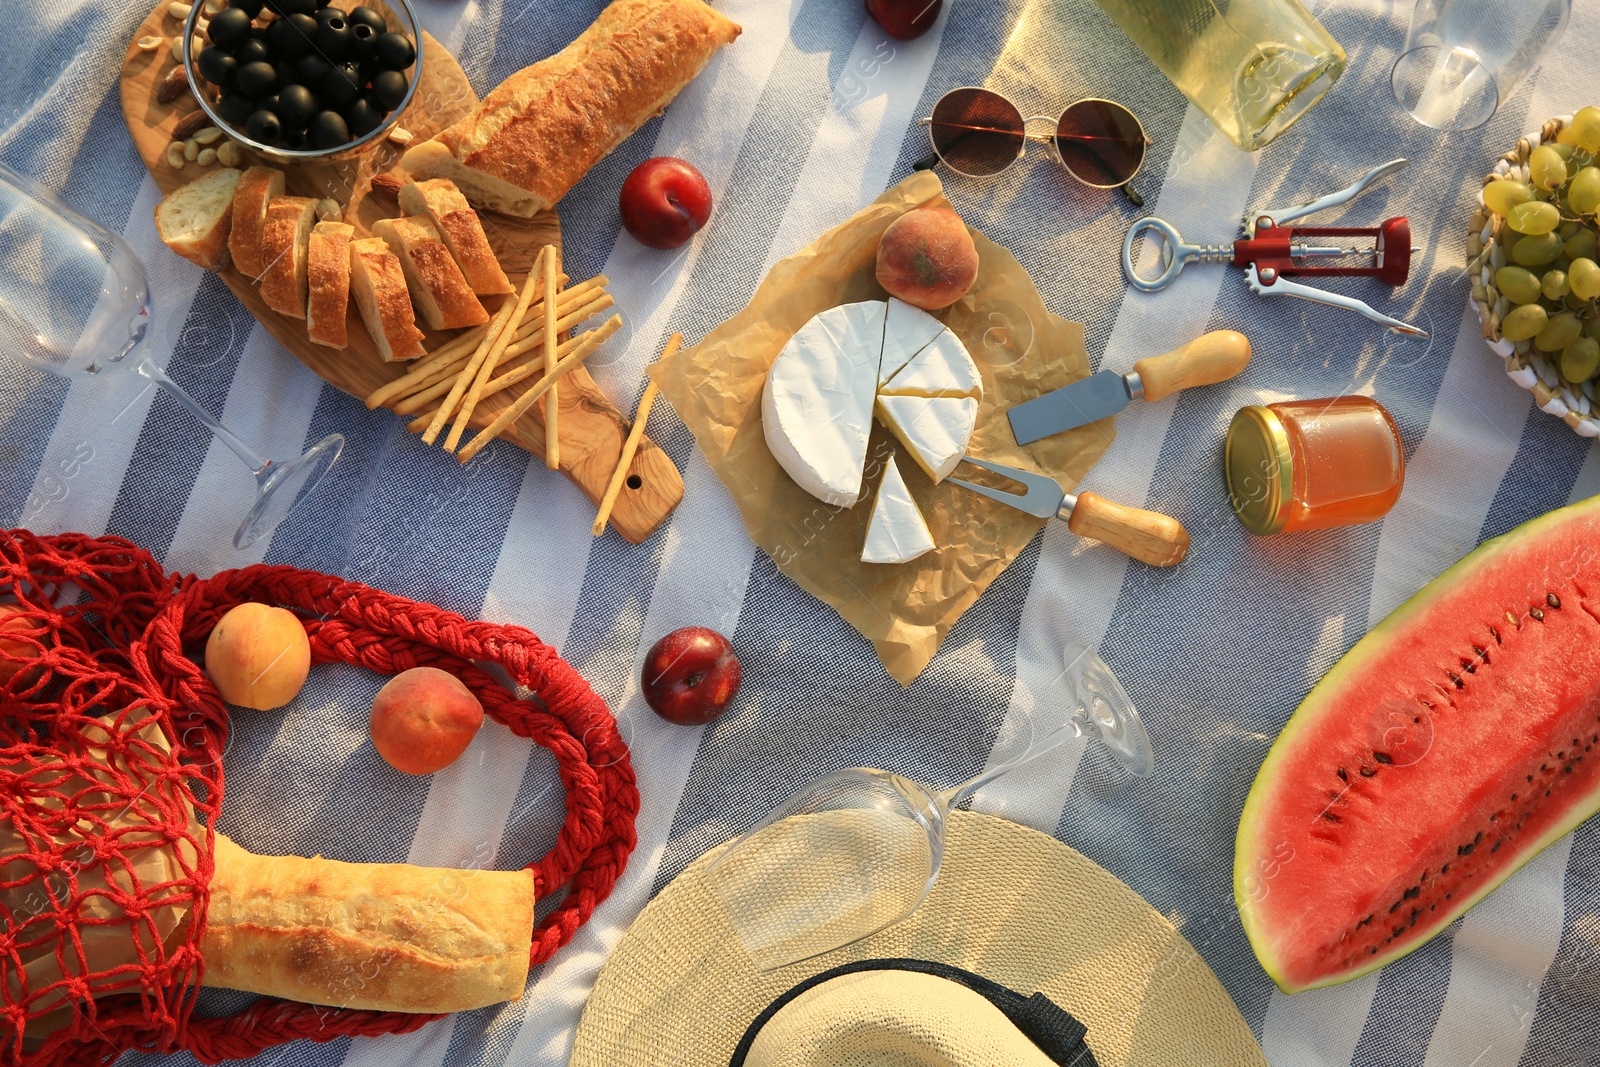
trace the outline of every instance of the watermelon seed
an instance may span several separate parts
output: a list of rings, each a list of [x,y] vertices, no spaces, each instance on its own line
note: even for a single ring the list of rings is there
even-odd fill
[[[1561,603],[1558,597],[1552,593],[1547,593],[1546,601],[1551,608],[1559,609],[1561,607]]]
[[[1436,904],[1430,904],[1429,909],[1430,913],[1436,909]]]
[[[1421,914],[1421,908],[1412,910],[1408,926],[1413,926],[1416,924],[1417,920]]]
[[[1545,796],[1549,796],[1551,795],[1551,791],[1550,789],[1546,789],[1544,794]]]
[[[1370,946],[1368,951],[1370,955],[1375,955],[1378,949],[1374,946]]]
[[[1536,607],[1530,609],[1529,614],[1537,621],[1544,621],[1544,612],[1540,609]]]
[[[1377,769],[1364,766],[1360,768],[1360,773],[1362,777],[1370,778],[1376,775]],[[1529,780],[1531,781],[1531,776]]]
[[[1416,885],[1406,890],[1402,898],[1406,900],[1414,899],[1420,895],[1421,888],[1420,885]]]
[[[1374,751],[1374,757],[1380,764],[1389,765],[1393,763],[1392,757],[1388,753]]]
[[[1491,854],[1497,852],[1503,843],[1503,840],[1497,840],[1490,850]]]
[[[1445,898],[1447,900],[1453,899],[1453,893],[1446,893]]]
[[[1479,659],[1486,664],[1489,663],[1488,650],[1473,643],[1472,648]]]
[[[1529,774],[1526,778],[1527,782],[1532,782],[1533,780],[1533,775]]]
[[[1392,937],[1399,937],[1404,933],[1407,928],[1408,927],[1404,925],[1392,928]]]
[[[1322,811],[1322,817],[1326,820],[1336,824],[1342,823],[1342,819],[1338,816],[1330,811]]]
[[[1448,676],[1456,687],[1458,689],[1464,689],[1464,682],[1459,676],[1452,672],[1446,672]]]
[[[1496,813],[1489,816],[1489,820],[1492,824],[1497,821],[1498,815],[1500,813]]]
[[[1396,910],[1397,911],[1403,901],[1397,900],[1391,907],[1389,910],[1389,914],[1393,914]]]
[[[1572,764],[1568,764],[1562,768],[1563,772],[1569,774],[1572,772]]]
[[[1490,625],[1488,628],[1496,643],[1497,644],[1503,643],[1500,634],[1496,628]],[[1485,652],[1485,656],[1487,656],[1487,652]]]
[[[1513,792],[1510,796],[1510,800],[1514,802],[1518,799],[1518,794]]]
[[[1463,658],[1462,662],[1462,666],[1465,671],[1470,674],[1475,674],[1476,668],[1473,663]]]
[[[1339,767],[1336,772],[1337,776],[1343,781],[1348,781],[1348,775],[1346,769],[1342,767]]]
[[[1557,759],[1565,759],[1565,750],[1559,750],[1557,754]]]
[[[1441,870],[1440,875],[1447,874],[1449,870],[1450,864],[1447,862],[1442,866]]]

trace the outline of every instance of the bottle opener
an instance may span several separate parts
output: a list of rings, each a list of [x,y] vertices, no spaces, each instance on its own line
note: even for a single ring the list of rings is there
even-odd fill
[[[1141,291],[1154,292],[1169,286],[1190,262],[1230,262],[1244,269],[1251,290],[1262,296],[1289,295],[1353,311],[1398,333],[1426,337],[1425,330],[1381,313],[1360,299],[1289,280],[1289,276],[1375,277],[1394,287],[1406,282],[1413,253],[1421,250],[1412,246],[1408,218],[1392,217],[1376,227],[1292,227],[1284,224],[1349,202],[1374,182],[1403,168],[1408,161],[1402,157],[1373,168],[1350,187],[1294,207],[1247,212],[1243,220],[1243,237],[1228,245],[1195,245],[1186,243],[1171,222],[1155,217],[1140,218],[1132,224],[1122,245],[1122,264],[1129,283]],[[1161,273],[1151,279],[1137,275],[1133,255],[1135,239],[1151,232],[1161,237]],[[1371,237],[1374,243],[1366,248],[1306,243],[1305,238],[1322,239],[1331,237]],[[1322,258],[1371,257],[1373,266],[1315,266]]]

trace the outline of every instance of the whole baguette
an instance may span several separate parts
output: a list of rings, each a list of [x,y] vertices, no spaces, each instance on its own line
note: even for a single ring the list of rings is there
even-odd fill
[[[205,965],[202,984],[330,1006],[431,1014],[461,1011],[521,998],[529,969],[537,882],[532,872],[425,868],[404,864],[355,864],[316,858],[255,856],[218,833],[207,925],[200,946]]]
[[[716,51],[739,36],[740,27],[699,0],[614,0],[578,39],[559,53],[508,77],[469,115],[431,140],[410,147],[402,163],[413,179],[450,178],[473,204],[518,217],[531,217],[556,203],[590,168],[667,105],[707,64]]]

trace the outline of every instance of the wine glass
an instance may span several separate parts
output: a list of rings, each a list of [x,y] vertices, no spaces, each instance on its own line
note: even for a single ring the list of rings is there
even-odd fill
[[[31,178],[0,164],[0,351],[14,359],[62,377],[124,373],[137,374],[167,390],[247,464],[256,477],[257,498],[234,535],[234,546],[243,549],[255,542],[314,490],[343,450],[344,437],[332,432],[294,460],[280,462],[261,456],[187,395],[149,355],[136,354],[148,331],[151,314],[147,275],[142,261],[122,237],[74,211],[55,194]]]
[[[701,875],[727,914],[749,957],[760,970],[772,970],[850,944],[907,918],[929,894],[941,868],[947,816],[955,803],[990,781],[1077,737],[1097,738],[1124,769],[1141,778],[1153,774],[1154,764],[1148,737],[1138,713],[1110,669],[1092,649],[1076,644],[1063,648],[1065,668],[1056,680],[1066,685],[1071,712],[1036,736],[1017,754],[958,786],[939,792],[901,776],[868,767],[836,771],[808,785],[706,866]]]

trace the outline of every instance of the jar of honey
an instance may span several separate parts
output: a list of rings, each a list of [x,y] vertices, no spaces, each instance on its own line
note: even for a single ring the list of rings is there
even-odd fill
[[[1377,402],[1365,396],[1343,396],[1335,398],[1291,401],[1243,407],[1234,416],[1226,438],[1225,463],[1230,502],[1246,529],[1258,535],[1359,524],[1378,520],[1390,510],[1400,494],[1404,478],[1404,452],[1398,429],[1391,415]]]

